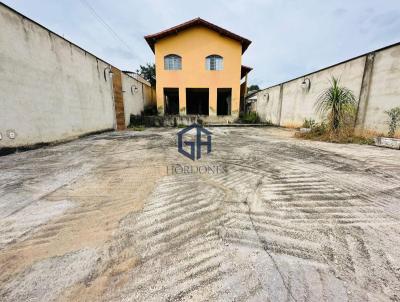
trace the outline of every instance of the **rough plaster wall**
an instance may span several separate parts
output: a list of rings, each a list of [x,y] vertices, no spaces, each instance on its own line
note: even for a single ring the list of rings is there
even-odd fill
[[[106,82],[103,75],[104,70],[108,65],[66,41],[50,33],[45,29],[0,5],[0,102],[1,106],[0,115],[0,128],[3,138],[0,142],[0,147],[13,147],[60,140],[91,132],[113,128],[114,124],[114,112],[112,96],[112,86],[109,77]],[[17,135],[15,140],[8,139],[5,135],[7,129],[14,129]]]
[[[332,76],[340,78],[341,84],[352,90],[357,98],[359,97],[365,61],[365,57],[357,59],[307,76],[311,82],[311,86],[309,92],[302,90],[301,83],[304,82],[302,78],[294,80],[284,84],[283,93],[282,113],[281,118],[281,125],[286,126],[301,126],[305,118],[312,118],[319,122],[323,117],[315,112],[315,103],[322,91],[330,86],[329,82]]]
[[[373,69],[369,96],[365,122],[364,125],[364,129],[368,131],[381,132],[386,134],[388,131],[388,118],[384,111],[400,105],[400,46],[396,46],[376,53]],[[400,135],[400,129],[398,134]]]
[[[280,103],[279,105],[280,86],[278,85],[262,91],[257,94],[256,110],[259,114],[260,117],[263,122],[267,122],[268,121],[274,124],[279,124],[279,117]]]
[[[127,126],[129,126],[130,120],[130,115],[139,115],[144,109],[145,85],[147,88],[147,85],[143,84],[135,79],[123,73],[122,76],[122,87],[124,102],[125,124]],[[136,86],[136,91],[135,89]]]
[[[152,106],[156,106],[156,91],[154,87],[149,86],[145,85],[144,88],[145,102],[144,106],[147,107]]]
[[[280,126],[300,126],[303,122],[305,118],[312,118],[319,122],[323,117],[316,114],[314,105],[319,95],[325,88],[329,87],[329,80],[331,76],[340,77],[342,85],[347,87],[353,91],[358,101],[359,98],[362,80],[364,71],[366,55],[344,63],[306,76],[311,80],[311,88],[309,92],[302,91],[301,85],[303,78],[296,79],[283,84],[283,96]],[[364,126],[365,133],[388,133],[388,119],[384,111],[400,105],[400,45],[384,49],[376,52],[367,104],[367,108]],[[257,95],[257,111],[263,121],[271,121],[275,124],[279,124],[279,85],[260,91]],[[268,92],[270,96],[269,101],[264,97]],[[400,129],[397,134],[400,135]]]

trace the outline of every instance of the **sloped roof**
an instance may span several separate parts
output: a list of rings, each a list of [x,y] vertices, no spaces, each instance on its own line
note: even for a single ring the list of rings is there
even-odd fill
[[[241,79],[247,75],[253,68],[243,65],[241,65]]]
[[[251,43],[251,41],[245,38],[231,32],[218,26],[203,19],[199,18],[195,18],[195,19],[188,21],[173,27],[157,33],[150,35],[144,37],[150,47],[154,51],[154,46],[157,41],[168,36],[179,33],[179,32],[194,26],[203,26],[215,31],[219,33],[224,36],[228,37],[241,43],[242,45],[242,53],[246,52],[245,51]]]

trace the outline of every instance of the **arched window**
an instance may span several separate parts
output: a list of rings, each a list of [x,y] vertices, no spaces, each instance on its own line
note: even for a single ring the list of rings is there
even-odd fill
[[[170,54],[164,57],[164,69],[167,70],[181,70],[182,68],[181,57],[175,54]]]
[[[223,59],[221,56],[217,55],[211,55],[206,57],[206,69],[209,70],[222,70],[223,68]]]

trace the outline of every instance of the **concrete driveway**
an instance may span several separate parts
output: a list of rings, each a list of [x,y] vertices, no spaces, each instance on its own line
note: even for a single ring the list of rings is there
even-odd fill
[[[291,139],[292,132],[273,128],[211,128],[213,135],[213,152],[194,162],[177,153],[175,129],[150,129],[140,132],[130,131],[97,135],[56,146],[7,156],[0,158],[0,301],[400,301],[400,152],[368,146],[331,144]],[[169,167],[177,164],[191,166],[190,174]]]

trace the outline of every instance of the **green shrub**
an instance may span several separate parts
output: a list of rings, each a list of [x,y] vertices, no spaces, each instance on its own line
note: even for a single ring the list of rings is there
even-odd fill
[[[316,124],[315,120],[310,118],[311,119],[304,119],[304,121],[302,127],[305,128],[314,128],[312,127],[316,126]]]
[[[353,92],[347,88],[340,85],[339,79],[332,77],[330,86],[322,92],[315,103],[316,111],[321,114],[328,116],[329,125],[329,130],[339,135],[339,133],[343,128],[347,128],[350,120],[354,121],[354,117],[356,109],[356,99]]]
[[[251,113],[246,113],[241,116],[240,118],[241,122],[248,124],[251,124],[260,123],[260,118],[256,112],[249,112]]]
[[[147,105],[149,106],[145,106],[144,110],[143,115],[148,116],[154,116],[158,115],[158,113],[157,106],[155,105]]]
[[[295,136],[300,138],[338,143],[347,143],[370,144],[374,143],[371,139],[360,136],[356,136],[354,133],[354,124],[356,104],[356,99],[353,92],[347,88],[340,85],[339,79],[333,77],[331,81],[331,85],[320,94],[315,105],[317,113],[323,114],[326,118],[326,122],[316,123],[311,119],[305,119],[303,125],[306,128],[311,128],[311,131],[304,133],[296,133]]]
[[[144,124],[144,115],[142,114],[135,115],[131,114],[130,117],[130,122],[128,127],[131,128],[136,127],[134,126],[139,126]]]
[[[312,127],[310,132],[303,133],[299,132],[295,133],[295,137],[305,139],[321,141],[336,143],[343,143],[366,144],[374,144],[374,139],[370,138],[359,136],[354,135],[354,132],[352,128],[348,127],[340,129],[340,131],[335,131],[330,128],[330,124],[324,122],[320,122],[322,123],[317,123]]]
[[[312,129],[311,130],[310,132],[315,135],[322,135],[328,132],[328,125],[324,122],[320,122],[322,123],[313,123],[315,124],[311,127],[308,127]]]
[[[396,131],[399,125],[400,121],[400,107],[396,107],[386,111],[385,112],[389,117],[389,129],[388,136],[390,137],[394,137]]]
[[[134,126],[130,128],[134,131],[144,131],[145,130],[145,126],[141,125],[139,126]]]

